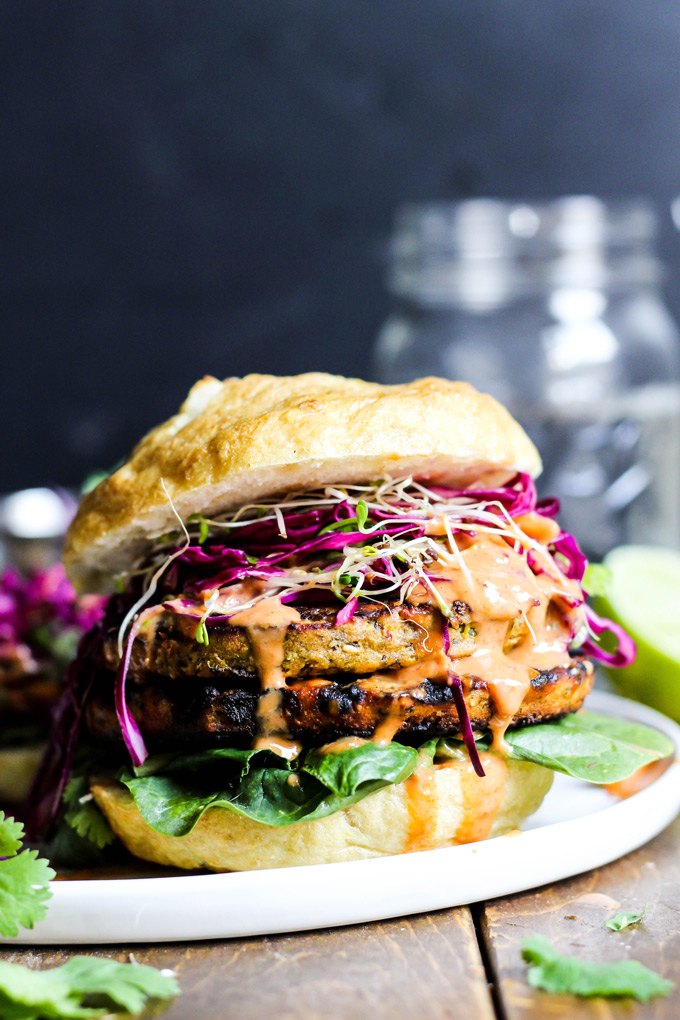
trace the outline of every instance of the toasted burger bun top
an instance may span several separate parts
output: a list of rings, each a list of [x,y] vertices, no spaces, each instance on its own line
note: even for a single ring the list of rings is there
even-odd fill
[[[221,381],[209,376],[194,384],[178,414],[153,430],[138,444],[129,461],[86,496],[67,535],[64,560],[69,576],[79,590],[107,590],[116,574],[131,567],[148,539],[176,528],[176,520],[163,484],[183,520],[195,513],[214,515],[234,507],[296,489],[313,488],[331,483],[360,483],[386,476],[396,477],[409,474],[454,486],[497,483],[519,470],[535,475],[542,469],[538,452],[522,428],[498,402],[465,383],[429,377],[401,386],[387,386],[320,373],[286,377],[255,375]]]

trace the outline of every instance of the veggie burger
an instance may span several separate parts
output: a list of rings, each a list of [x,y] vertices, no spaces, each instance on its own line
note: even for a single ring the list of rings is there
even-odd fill
[[[110,593],[104,616],[82,639],[31,805],[43,830],[54,822],[69,776],[79,776],[87,800],[135,856],[184,868],[245,869],[348,860],[468,842],[507,832],[538,807],[557,768],[608,783],[669,752],[659,734],[618,733],[616,721],[578,712],[593,684],[593,657],[624,666],[635,653],[630,638],[586,607],[582,585],[586,562],[574,538],[559,529],[556,500],[537,501],[533,480],[542,465],[531,440],[503,407],[466,384],[431,378],[393,387],[311,372],[297,377],[204,378],[193,387],[178,414],[146,435],[126,463],[85,498],[67,536],[64,565],[79,591]]]

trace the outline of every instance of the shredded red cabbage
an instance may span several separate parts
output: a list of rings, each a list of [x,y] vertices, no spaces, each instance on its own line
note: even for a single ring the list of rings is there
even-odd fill
[[[69,779],[82,722],[83,712],[93,683],[98,652],[101,646],[103,627],[101,620],[82,636],[76,657],[66,670],[64,692],[54,711],[52,728],[47,745],[21,814],[25,821],[28,838],[32,841],[48,838],[59,811],[64,790]]]
[[[226,566],[231,565],[248,565],[248,560],[245,552],[241,549],[237,549],[220,545],[212,545],[205,547],[188,545],[177,558],[180,562],[188,564],[206,564]]]
[[[337,604],[337,598],[332,592],[321,589],[303,589],[298,591],[287,593],[280,596],[280,601],[284,604],[293,604],[298,601],[303,601],[307,603],[332,603]],[[217,617],[211,616],[208,622],[217,621]]]
[[[451,668],[447,668],[447,682],[452,692],[458,715],[462,738],[467,751],[476,773],[480,777],[484,777],[485,773],[480,759],[468,713],[461,679]],[[444,650],[447,658],[450,650],[450,637],[448,623],[444,621],[442,635]]]
[[[554,497],[549,497],[536,502],[536,511],[541,515],[548,518],[554,519],[560,511],[560,501]]]
[[[357,608],[359,602],[358,597],[355,596],[349,600],[343,608],[339,610],[336,616],[336,625],[343,625],[351,621]]]
[[[599,617],[589,605],[585,607],[588,628],[598,637],[604,633],[610,633],[617,639],[617,649],[613,652],[609,652],[602,648],[590,638],[584,641],[581,647],[584,652],[592,656],[610,667],[621,668],[631,665],[635,659],[637,651],[635,641],[617,624],[610,620]]]
[[[564,574],[570,579],[582,581],[588,562],[573,535],[561,531],[557,538],[550,543],[549,548],[553,556],[562,557],[558,561]],[[562,560],[566,560],[566,569],[562,564]]]
[[[293,552],[297,555],[339,549],[356,542],[366,542],[379,537],[375,535],[367,535],[359,531],[354,532],[329,532],[311,541],[298,545],[288,545],[281,549],[273,549],[273,555],[267,556],[267,564],[275,564],[290,557]],[[425,524],[406,523],[400,524],[386,525],[379,530],[379,535],[403,535],[412,532],[414,536],[422,536],[425,532]],[[258,567],[262,565],[262,561],[258,561]]]
[[[78,597],[70,583],[61,564],[56,564],[46,570],[34,573],[26,577],[10,567],[0,574],[0,649],[6,653],[18,646],[28,646],[37,658],[49,658],[49,649],[44,640],[37,641],[40,632],[57,635],[65,630],[73,630],[79,635],[90,629],[101,616],[104,608],[105,599],[98,596]]]
[[[143,610],[134,621],[127,636],[123,654],[116,675],[114,694],[116,713],[124,741],[134,765],[141,766],[149,754],[138,726],[127,706],[125,694],[126,680],[130,662],[133,645],[141,626],[149,619],[160,611],[156,605]]]
[[[537,497],[535,485],[530,475],[519,471],[505,486],[493,489],[472,489],[456,490],[441,486],[433,485],[429,486],[431,491],[447,499],[468,499],[475,502],[487,501],[500,503],[511,517],[522,516],[537,509]]]
[[[195,591],[201,591],[211,588],[217,588],[245,580],[268,580],[274,576],[280,575],[283,571],[274,569],[265,564],[263,568],[251,566],[231,568],[205,579],[197,581],[190,586],[188,590]]]
[[[480,777],[485,777],[485,772],[480,759],[468,713],[461,678],[450,668],[447,672],[447,682],[452,691],[454,701],[458,715],[462,738],[476,774]]]

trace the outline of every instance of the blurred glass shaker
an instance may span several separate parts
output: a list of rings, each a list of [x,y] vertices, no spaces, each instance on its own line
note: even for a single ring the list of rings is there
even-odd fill
[[[47,569],[60,559],[65,533],[77,509],[76,499],[64,489],[42,487],[21,490],[0,497],[0,568],[11,566],[26,574]]]
[[[680,348],[678,332],[660,293],[661,268],[653,249],[658,220],[652,206],[641,200],[608,204],[587,195],[533,205],[482,199],[456,203],[404,207],[397,213],[388,284],[396,306],[380,332],[375,351],[375,374],[382,382],[395,383],[430,374],[465,380],[497,397],[521,421],[540,449],[545,465],[538,489],[561,498],[563,527],[576,533],[589,556],[595,559],[622,542],[680,545]]]

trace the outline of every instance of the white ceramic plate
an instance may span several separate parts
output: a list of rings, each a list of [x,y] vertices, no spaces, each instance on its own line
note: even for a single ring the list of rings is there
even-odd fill
[[[442,849],[353,862],[237,873],[130,879],[79,880],[53,883],[47,918],[33,929],[5,942],[24,944],[149,942],[238,937],[351,924],[440,909],[505,895],[550,883],[608,863],[647,842],[672,821],[680,809],[680,762],[676,760],[658,780],[629,799],[617,802],[603,790],[558,774],[542,808],[527,822],[521,835]],[[646,707],[610,694],[595,691],[587,701],[591,709],[653,725],[669,736],[680,751],[680,726]]]

